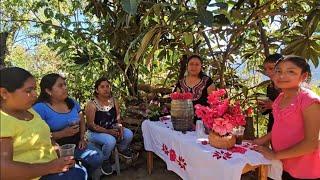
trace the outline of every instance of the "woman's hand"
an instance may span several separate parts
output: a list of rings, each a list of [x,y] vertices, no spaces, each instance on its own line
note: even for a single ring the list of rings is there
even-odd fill
[[[118,138],[120,134],[118,130],[116,129],[108,129],[107,133],[117,138]]]
[[[68,137],[73,136],[78,133],[80,129],[79,126],[80,125],[72,125],[74,126],[67,127],[62,130],[62,131],[64,135],[64,137]]]
[[[269,98],[268,100],[258,100],[258,102],[257,102],[260,107],[261,111],[261,112],[265,112],[267,110],[272,109],[273,100],[272,102]]]
[[[80,150],[82,150],[86,148],[87,146],[87,141],[83,138],[79,141],[78,146]]]
[[[276,153],[272,151],[272,150],[267,147],[262,146],[258,146],[253,149],[260,153],[266,158],[272,160],[277,159],[276,157]]]
[[[65,172],[69,170],[70,168],[74,166],[75,162],[74,157],[72,156],[68,156],[66,157],[62,157],[54,160],[49,163],[50,168],[49,169],[51,174],[56,173]]]

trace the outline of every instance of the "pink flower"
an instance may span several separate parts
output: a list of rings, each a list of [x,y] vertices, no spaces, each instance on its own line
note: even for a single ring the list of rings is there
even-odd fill
[[[213,91],[208,97],[208,102],[210,106],[209,107],[200,105],[196,105],[195,108],[195,113],[198,117],[202,119],[205,125],[210,129],[211,129],[221,135],[225,135],[232,132],[232,129],[237,126],[244,125],[245,125],[246,122],[239,103],[237,101],[235,104],[231,104],[229,100],[230,99],[223,99],[226,93],[226,91],[222,89],[219,90],[215,91]]]

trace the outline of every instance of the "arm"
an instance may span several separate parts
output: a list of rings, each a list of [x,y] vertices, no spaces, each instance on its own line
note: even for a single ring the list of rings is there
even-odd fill
[[[207,88],[207,92],[209,95],[212,91],[216,90],[216,89],[213,83]]]
[[[287,150],[280,151],[275,154],[275,159],[280,159],[291,158],[303,155],[315,151],[319,146],[319,142],[320,122],[318,116],[319,118],[320,110],[320,104],[313,104],[307,108],[303,111],[304,125],[304,139],[300,142],[290,148],[286,149]]]
[[[253,144],[262,145],[260,146],[264,145],[269,144],[269,143],[271,139],[271,133],[267,133],[267,134],[257,139],[255,139],[251,142],[255,143]]]
[[[118,102],[114,99],[114,101],[117,115],[116,113],[116,119],[119,124],[121,124],[120,110]]]
[[[38,163],[32,164],[20,162],[13,161],[13,140],[10,136],[6,138],[0,138],[0,145],[1,143],[0,150],[1,164],[0,169],[2,173],[0,173],[0,179],[30,179],[38,177],[49,174],[64,172],[68,170],[74,164],[74,160],[70,159],[73,157],[66,157],[57,159],[50,162],[44,163]]]
[[[104,133],[108,133],[108,130],[100,126],[95,124],[94,121],[96,109],[95,105],[91,102],[88,102],[85,108],[86,120],[88,121],[86,122],[88,127],[93,130],[97,132]]]
[[[84,116],[82,112],[79,112],[80,122],[79,121],[80,127],[80,136],[81,140],[84,140],[85,138],[84,139],[86,130],[86,125]]]

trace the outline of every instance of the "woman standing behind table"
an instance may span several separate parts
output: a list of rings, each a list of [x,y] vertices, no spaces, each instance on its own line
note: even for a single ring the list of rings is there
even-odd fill
[[[0,179],[27,179],[60,180],[74,179],[85,180],[85,172],[79,168],[72,168],[74,165],[74,161],[72,156],[58,158],[51,141],[50,136],[50,130],[47,124],[42,120],[38,114],[31,109],[32,105],[36,99],[36,82],[33,76],[26,70],[16,67],[9,68],[0,69],[0,112],[1,116],[0,121],[0,157],[1,161],[0,172]]]
[[[193,55],[188,58],[186,62],[187,66],[186,68],[187,72],[186,76],[182,77],[178,82],[174,90],[176,92],[189,92],[193,94],[193,107],[197,104],[204,105],[208,105],[207,100],[208,94],[210,94],[215,88],[214,84],[212,79],[203,73],[202,68],[202,60],[200,56],[196,55]],[[181,68],[182,71],[184,71],[184,68]],[[183,73],[185,72],[181,72],[181,74]],[[196,120],[195,118],[194,121]]]
[[[132,140],[133,134],[131,130],[123,127],[121,123],[120,116],[120,111],[118,103],[112,95],[111,86],[110,82],[105,78],[102,77],[95,82],[94,91],[94,95],[93,100],[89,101],[85,109],[87,119],[88,131],[88,141],[101,145],[104,158],[102,169],[102,173],[106,175],[110,175],[113,171],[111,166],[110,157],[111,153],[115,146],[118,141],[119,143],[118,147],[120,155],[126,158],[132,158],[132,152],[128,147]]]
[[[70,144],[76,144],[75,154],[75,158],[81,161],[88,171],[89,176],[92,176],[94,171],[100,167],[102,163],[102,155],[101,151],[91,144],[87,144],[85,137],[85,132],[86,130],[84,117],[80,111],[81,111],[79,104],[74,100],[68,97],[68,92],[65,80],[62,76],[58,74],[52,73],[46,75],[41,79],[40,86],[41,90],[40,94],[36,103],[33,107],[35,111],[39,113],[43,120],[49,125],[52,135],[55,140],[59,145]]]

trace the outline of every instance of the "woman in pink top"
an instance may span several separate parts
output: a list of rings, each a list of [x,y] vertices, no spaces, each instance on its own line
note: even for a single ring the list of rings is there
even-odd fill
[[[306,80],[310,75],[310,68],[305,59],[297,56],[288,56],[276,63],[274,81],[277,87],[281,88],[282,92],[273,103],[273,112],[275,120],[271,133],[253,141],[255,143],[259,145],[267,144],[271,139],[273,150],[263,146],[258,146],[256,150],[263,154],[267,159],[278,159],[282,161],[284,170],[282,180],[293,179],[320,179],[320,140],[319,136],[320,122],[320,97],[311,91],[301,88],[300,84]]]

